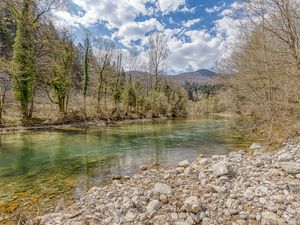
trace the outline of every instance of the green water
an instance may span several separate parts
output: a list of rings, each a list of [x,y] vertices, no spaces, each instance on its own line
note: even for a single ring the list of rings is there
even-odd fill
[[[200,153],[208,156],[216,154],[225,154],[230,151],[248,144],[238,137],[233,137],[228,134],[232,124],[229,120],[223,119],[190,119],[158,122],[121,125],[117,125],[101,128],[76,129],[68,130],[36,131],[21,133],[0,135],[0,216],[7,218],[10,213],[18,206],[23,210],[33,213],[47,211],[60,201],[69,202],[94,185],[102,185],[111,181],[111,177],[115,175],[129,175],[137,171],[139,165],[155,161],[164,167],[171,166],[184,159],[194,160]]]

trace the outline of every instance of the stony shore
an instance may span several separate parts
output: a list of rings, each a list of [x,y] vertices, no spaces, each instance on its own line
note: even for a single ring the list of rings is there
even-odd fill
[[[193,162],[184,161],[179,163],[177,168],[169,170],[142,167],[140,173],[130,177],[125,177],[119,180],[114,180],[110,185],[103,187],[94,187],[71,206],[67,208],[60,206],[56,207],[56,212],[37,218],[39,225],[60,225],[131,224],[171,224],[178,225],[201,224],[205,225],[238,224],[259,224],[268,225],[283,224],[300,225],[300,145],[290,140],[285,142],[279,150],[271,152],[265,151],[263,147],[258,144],[253,144],[247,152],[242,151],[232,152],[228,155],[215,156],[208,158],[200,156]]]

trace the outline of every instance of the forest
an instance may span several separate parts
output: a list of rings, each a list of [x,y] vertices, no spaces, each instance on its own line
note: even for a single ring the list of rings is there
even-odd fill
[[[184,116],[186,112],[186,94],[183,88],[171,82],[164,78],[169,52],[166,35],[159,33],[154,33],[149,37],[146,54],[142,57],[140,52],[132,50],[126,52],[118,48],[113,40],[94,35],[89,31],[85,29],[85,36],[82,41],[77,41],[71,31],[66,28],[58,28],[54,26],[51,11],[63,4],[59,1],[41,1],[33,0],[13,1],[5,0],[0,2],[0,80],[0,123],[7,126],[21,124],[26,125],[42,123],[62,123],[95,119],[114,120],[158,117],[163,116],[169,117]],[[136,70],[143,66],[145,76],[141,79],[136,79]]]

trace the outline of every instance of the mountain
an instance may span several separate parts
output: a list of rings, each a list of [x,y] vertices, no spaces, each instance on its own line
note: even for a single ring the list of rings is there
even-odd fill
[[[165,76],[166,78],[179,84],[183,84],[186,82],[206,83],[217,83],[218,74],[210,70],[205,69],[201,69],[196,71],[183,73],[176,75],[167,75]],[[151,76],[150,74],[146,72],[134,71],[129,71],[125,73],[127,74],[126,75],[132,74],[132,75],[135,79],[144,80],[145,80],[147,76]]]
[[[178,83],[182,84],[186,82],[206,83],[215,83],[218,76],[218,74],[210,70],[205,69],[201,69],[193,72],[188,72],[177,75],[171,76],[169,76],[169,79],[173,80]]]

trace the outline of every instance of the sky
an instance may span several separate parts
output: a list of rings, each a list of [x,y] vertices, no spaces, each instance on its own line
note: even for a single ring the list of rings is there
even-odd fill
[[[176,74],[193,71],[204,68],[214,70],[218,61],[229,54],[229,45],[234,43],[236,26],[237,22],[232,17],[233,11],[242,6],[235,0],[67,0],[66,5],[62,8],[57,9],[54,13],[56,20],[57,26],[68,26],[75,34],[78,40],[82,39],[84,30],[89,29],[94,35],[103,37],[113,39],[119,48],[126,50],[131,50],[144,52],[147,44],[148,35],[156,31],[163,32],[168,36],[169,40],[168,46],[170,50],[168,66],[168,74]]]

